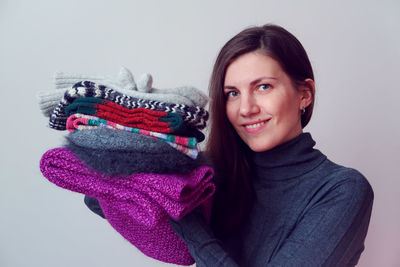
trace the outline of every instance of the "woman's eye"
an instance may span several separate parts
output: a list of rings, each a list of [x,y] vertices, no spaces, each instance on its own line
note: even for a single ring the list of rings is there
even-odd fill
[[[262,84],[260,85],[259,85],[258,89],[263,91],[268,90],[271,86],[268,84]]]
[[[226,93],[226,96],[229,97],[236,97],[238,94],[238,92],[234,91],[230,91]]]

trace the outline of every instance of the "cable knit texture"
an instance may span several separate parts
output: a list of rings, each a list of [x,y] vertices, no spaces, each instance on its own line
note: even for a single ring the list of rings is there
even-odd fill
[[[171,174],[137,173],[121,179],[113,179],[106,175],[90,169],[70,151],[65,148],[57,148],[48,151],[43,155],[39,165],[43,174],[49,181],[63,188],[91,196],[98,199],[105,216],[109,223],[125,238],[148,256],[165,262],[183,265],[190,265],[194,262],[189,253],[186,245],[173,231],[168,221],[169,216],[178,221],[194,209],[200,206],[208,221],[210,217],[211,197],[215,190],[215,188],[211,181],[213,174],[212,169],[206,166],[202,166],[195,169],[190,173],[181,175]]]

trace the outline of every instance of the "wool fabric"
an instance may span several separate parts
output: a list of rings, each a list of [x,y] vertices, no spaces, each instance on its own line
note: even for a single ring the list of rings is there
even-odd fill
[[[42,113],[45,117],[50,117],[51,114],[54,109],[59,103],[62,99],[65,93],[65,90],[54,90],[50,91],[39,91],[36,96],[38,100],[39,107]]]
[[[125,95],[103,85],[99,85],[89,81],[83,81],[85,82],[80,82],[74,85],[72,89],[66,91],[63,98],[54,109],[50,117],[49,124],[50,127],[57,130],[66,130],[66,121],[68,117],[65,112],[65,108],[72,103],[74,99],[84,97],[96,97],[111,101],[127,108],[146,108],[154,110],[164,111],[179,114],[188,125],[197,129],[202,129],[206,127],[206,122],[208,119],[209,114],[204,108],[197,106],[188,106],[181,104],[176,104],[140,99]]]
[[[74,100],[72,104],[66,107],[66,113],[69,117],[71,114],[78,113],[91,115],[123,125],[153,131],[167,133],[174,133],[180,129],[183,125],[182,117],[177,114],[143,108],[129,109],[123,107],[113,102],[93,97],[83,98]]]
[[[77,113],[70,116],[67,121],[67,127],[70,132],[73,132],[81,130],[89,130],[99,128],[99,127],[120,130],[141,134],[152,137],[165,142],[174,148],[192,158],[194,159],[198,156],[197,143],[196,138],[176,136],[162,133],[156,132],[135,128],[125,126],[118,124],[92,116]]]
[[[99,201],[95,198],[85,195],[84,200],[85,205],[94,213],[98,215],[104,219],[105,219],[105,217],[104,213],[101,208]]]
[[[66,106],[66,114],[69,116],[75,113],[79,113],[89,115],[91,115],[126,126],[166,133],[172,133],[183,136],[195,137],[199,143],[205,139],[205,135],[198,130],[190,127],[184,123],[182,117],[175,113],[170,113],[162,111],[157,111],[144,108],[128,109],[121,106],[113,102],[98,98],[90,97],[76,98],[71,105]]]
[[[55,90],[39,91],[37,95],[38,100],[40,109],[45,117],[50,117],[51,113],[58,104],[63,97],[65,92],[70,89],[76,82],[84,80],[89,80],[98,83],[103,84],[118,91],[123,92],[132,90],[136,90],[136,84],[133,77],[132,73],[126,68],[122,67],[117,77],[108,76],[94,75],[74,74],[62,72],[56,72],[54,76]]]
[[[215,191],[215,187],[211,182],[213,172],[211,168],[204,166],[197,168],[188,174],[135,174],[122,179],[111,179],[105,175],[90,169],[71,152],[65,148],[57,148],[48,151],[41,157],[40,168],[44,176],[51,182],[63,188],[91,196],[98,199],[105,216],[109,223],[125,238],[145,254],[150,257],[166,262],[184,265],[191,265],[193,261],[184,243],[174,232],[168,222],[170,216],[177,221],[197,207],[201,207],[207,219],[210,218],[211,197]]]
[[[188,157],[165,142],[153,138],[145,135],[135,133],[104,128],[100,128],[89,130],[77,131],[66,136],[67,144],[76,146],[76,149],[69,147],[78,157],[91,167],[97,170],[112,174],[130,174],[135,172],[174,173],[185,173],[201,165],[209,165],[205,157],[200,155],[195,159]]]
[[[73,133],[68,133],[66,136],[67,141],[83,148],[98,149],[117,151],[125,151],[149,153],[162,153],[169,154],[171,151],[176,152],[176,150],[164,142],[142,134],[105,128],[94,129],[81,131],[77,131]]]
[[[200,166],[204,161],[199,157],[195,160],[189,157],[165,143],[164,142],[148,137],[142,136],[151,140],[144,143],[148,143],[152,142],[157,143],[160,148],[166,146],[171,150],[168,152],[160,152],[156,149],[141,149],[141,151],[130,150],[117,150],[102,148],[98,148],[96,149],[78,146],[71,142],[64,145],[70,150],[89,167],[100,172],[110,175],[117,175],[121,174],[126,175],[130,175],[136,173],[186,173],[191,171],[195,168]]]
[[[141,75],[136,85],[133,74],[126,68],[122,67],[117,77],[87,75],[59,72],[55,73],[55,84],[56,88],[65,90],[71,88],[76,83],[82,81],[90,81],[102,84],[123,94],[136,98],[161,102],[174,103],[192,106],[198,106],[204,108],[208,101],[208,98],[206,94],[197,88],[190,86],[183,86],[174,88],[162,89],[152,88],[153,77],[148,73]]]
[[[54,83],[56,90],[65,90],[69,89],[76,83],[80,81],[87,80],[98,83],[103,84],[120,92],[137,90],[137,86],[133,75],[130,70],[125,67],[121,67],[119,72],[116,76],[106,75],[91,75],[74,73],[70,73],[58,71],[54,73]]]
[[[97,126],[101,127],[102,125],[111,126],[106,128],[118,130],[122,130],[135,133],[142,134],[148,136],[156,137],[160,139],[178,144],[192,148],[196,147],[197,143],[196,139],[194,138],[183,137],[169,134],[165,134],[151,131],[148,131],[132,127],[128,127],[102,119],[94,116],[77,113],[70,116],[67,121],[67,127],[68,131],[73,132],[77,130],[91,129],[90,125],[91,126]],[[88,126],[90,127],[83,127]]]

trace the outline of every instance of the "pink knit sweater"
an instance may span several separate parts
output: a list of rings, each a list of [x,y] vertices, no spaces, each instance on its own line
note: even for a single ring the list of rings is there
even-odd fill
[[[63,188],[91,196],[98,199],[107,220],[120,234],[146,255],[155,259],[165,262],[183,265],[192,265],[194,261],[188,251],[186,244],[178,237],[168,223],[168,217],[178,220],[197,207],[201,207],[207,220],[209,220],[211,208],[211,197],[216,189],[212,182],[213,170],[206,166],[201,166],[187,174],[169,174],[139,173],[128,176],[108,176],[89,168],[69,150],[65,148],[56,148],[45,152],[40,162],[40,167],[43,174],[49,181]]]

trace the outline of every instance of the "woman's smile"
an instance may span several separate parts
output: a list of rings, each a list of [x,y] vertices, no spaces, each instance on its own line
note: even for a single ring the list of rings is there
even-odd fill
[[[243,126],[244,130],[248,133],[250,134],[254,134],[260,132],[267,124],[270,119],[265,120],[256,122],[252,122],[244,123]]]

